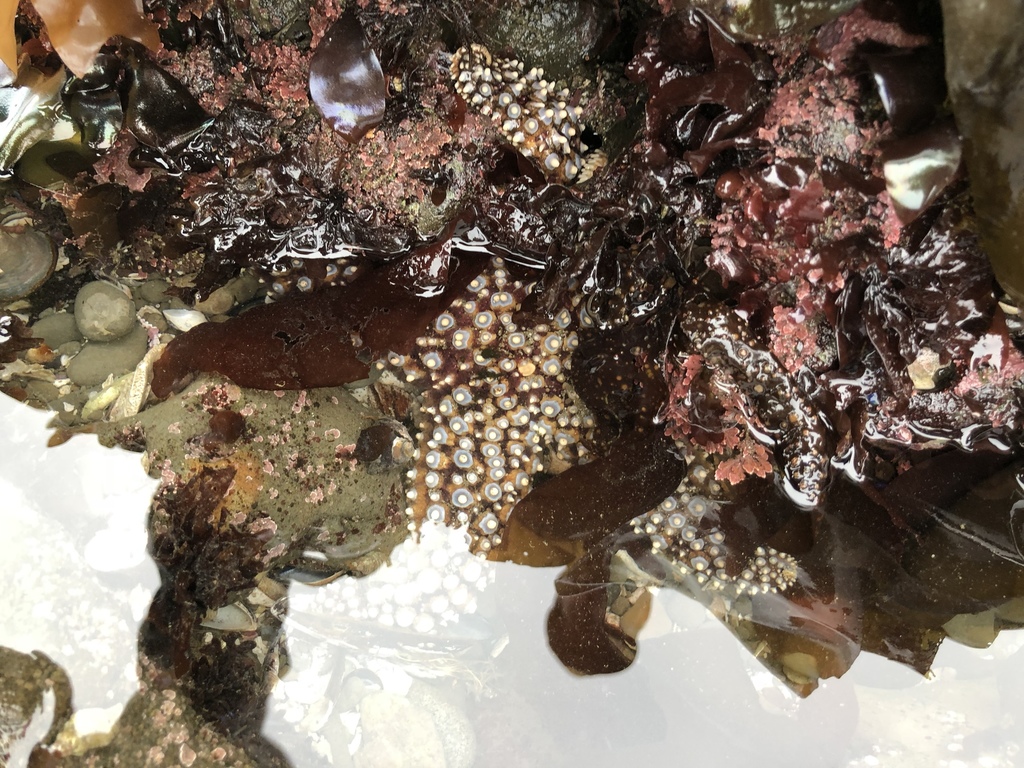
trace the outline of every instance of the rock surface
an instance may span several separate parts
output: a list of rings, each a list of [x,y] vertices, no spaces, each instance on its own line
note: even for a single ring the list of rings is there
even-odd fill
[[[73,314],[65,312],[59,312],[43,317],[32,326],[33,335],[37,338],[42,338],[49,347],[55,350],[66,343],[79,340],[82,338]]]
[[[95,386],[100,384],[111,374],[117,376],[131,371],[144,357],[147,349],[148,337],[146,330],[136,324],[134,329],[124,337],[108,342],[93,341],[85,345],[80,353],[69,362],[67,369],[69,378],[75,383],[81,386]],[[132,317],[134,323],[134,313]]]

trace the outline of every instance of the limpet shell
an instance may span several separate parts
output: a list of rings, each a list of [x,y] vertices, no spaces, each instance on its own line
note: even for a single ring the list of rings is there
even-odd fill
[[[0,232],[0,301],[10,301],[28,296],[49,278],[55,267],[57,256],[56,248],[49,236],[37,231],[28,229],[20,233]]]

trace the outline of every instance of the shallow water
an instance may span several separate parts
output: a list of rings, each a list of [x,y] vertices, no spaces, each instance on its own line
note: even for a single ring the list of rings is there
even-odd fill
[[[747,760],[788,766],[1011,766],[1017,764],[1020,728],[1024,723],[1024,633],[1006,630],[983,651],[945,641],[928,680],[893,662],[863,653],[843,679],[827,680],[803,701],[763,668],[727,629],[695,602],[674,591],[661,590],[639,639],[638,659],[623,673],[585,678],[568,673],[548,649],[545,626],[557,571],[481,561],[464,554],[461,535],[427,527],[419,543],[406,541],[388,565],[362,581],[345,577],[320,588],[293,584],[287,599],[271,612],[282,616],[287,660],[270,697],[261,734],[237,738],[273,744],[291,765],[384,765],[382,738],[398,750],[423,722],[435,724],[400,765],[423,765],[435,737],[446,742],[449,765],[527,766],[711,763],[736,766]],[[71,679],[79,745],[113,725],[140,684],[136,671],[137,631],[160,579],[145,552],[145,523],[155,482],[144,475],[137,455],[100,447],[92,437],[79,436],[56,448],[46,448],[45,415],[0,397],[0,499],[1,547],[6,597],[0,644],[20,652],[42,651],[65,670]],[[20,744],[15,738],[10,766],[25,765],[30,735],[44,733],[45,706]]]

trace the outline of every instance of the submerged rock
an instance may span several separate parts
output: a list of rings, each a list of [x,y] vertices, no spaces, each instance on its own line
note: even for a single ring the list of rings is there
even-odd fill
[[[64,312],[58,312],[43,317],[32,326],[32,332],[34,337],[43,339],[50,348],[55,350],[67,343],[77,341],[82,338],[72,313]]]
[[[1020,18],[1024,5],[1020,0],[999,0],[993,3],[977,4],[946,0],[942,3],[945,30],[946,76],[957,125],[965,140],[965,161],[970,174],[974,207],[978,215],[978,227],[1000,285],[1020,303],[1024,303],[1024,199],[1024,144],[1019,140],[1024,124],[1024,29],[1012,21]]]
[[[227,483],[194,489],[201,506],[215,519],[214,528],[222,525],[255,542],[264,568],[283,566],[301,557],[330,574],[372,551],[387,552],[407,534],[400,484],[403,465],[366,467],[355,455],[360,433],[381,416],[360,404],[344,389],[305,390],[287,393],[244,390],[221,379],[203,378],[168,400],[132,418],[102,426],[102,440],[134,446],[145,444],[148,466],[165,480],[156,502],[171,501],[194,479],[224,474]],[[174,538],[163,513],[155,514],[156,536]]]
[[[76,384],[86,387],[95,386],[101,383],[110,375],[118,376],[133,370],[146,354],[148,339],[147,331],[140,325],[136,325],[133,331],[118,339],[108,342],[90,341],[69,363],[67,369],[68,376]]]
[[[71,713],[71,684],[65,671],[41,652],[25,654],[0,646],[0,765],[28,765],[29,755],[37,744],[50,744]]]
[[[82,754],[63,754],[61,765],[76,766],[120,764],[140,765],[180,765],[192,768],[213,768],[217,766],[231,766],[235,768],[254,768],[258,763],[250,758],[245,750],[208,721],[185,693],[177,689],[149,686],[129,701],[113,731],[110,743],[96,750],[90,750],[83,744]]]
[[[135,326],[136,320],[134,304],[131,299],[115,286],[101,281],[96,281],[87,284],[80,289],[75,300],[75,319],[79,330],[84,337],[93,341],[112,341],[125,335]]]

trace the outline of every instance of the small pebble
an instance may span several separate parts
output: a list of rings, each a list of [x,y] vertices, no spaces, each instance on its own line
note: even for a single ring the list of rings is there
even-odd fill
[[[146,354],[148,343],[148,335],[145,329],[136,324],[136,328],[123,338],[110,342],[89,342],[68,364],[67,371],[69,378],[76,384],[86,387],[95,386],[102,383],[108,375],[118,376],[133,370]]]
[[[988,648],[995,640],[1000,631],[996,624],[996,609],[991,609],[977,614],[960,614],[953,617],[942,626],[950,638],[963,645],[975,648]]]
[[[235,306],[246,303],[254,298],[262,286],[260,282],[255,276],[248,273],[243,273],[229,281],[223,286],[215,290],[205,300],[195,303],[195,308],[208,316],[222,315],[227,313]]]
[[[253,274],[247,273],[242,273],[227,284],[226,287],[229,287],[235,300],[236,304],[244,304],[253,299],[264,285]]]
[[[938,353],[924,346],[918,353],[917,358],[907,366],[907,372],[910,377],[915,388],[920,391],[929,391],[937,388],[943,380],[948,378],[948,366],[944,366]]]
[[[196,303],[194,308],[198,311],[208,316],[225,314],[235,305],[235,299],[229,286],[225,285],[215,290],[205,299]]]
[[[781,660],[784,673],[788,679],[798,685],[808,685],[816,682],[820,676],[817,659],[813,655],[802,652],[791,652],[782,656]]]
[[[168,330],[168,324],[163,315],[159,310],[151,306],[146,306],[139,311],[139,315],[140,319],[157,328],[158,331],[162,333]]]
[[[171,285],[165,280],[154,279],[144,282],[135,289],[135,294],[138,299],[150,304],[156,304],[164,301],[168,298],[166,294]]]
[[[81,340],[81,336],[74,315],[66,312],[52,314],[42,318],[31,327],[34,338],[40,338],[52,349],[57,349],[68,342]]]
[[[82,342],[75,340],[77,341],[70,341],[60,345],[55,351],[56,351],[58,355],[71,357],[78,354],[82,348]]]
[[[95,341],[112,341],[124,336],[136,326],[135,307],[133,301],[115,286],[101,281],[85,284],[76,295],[74,315],[79,330],[87,339]]]
[[[30,399],[37,402],[43,403],[47,403],[59,397],[59,391],[52,383],[43,381],[28,381],[25,387]]]

